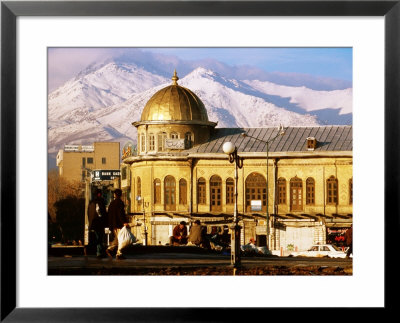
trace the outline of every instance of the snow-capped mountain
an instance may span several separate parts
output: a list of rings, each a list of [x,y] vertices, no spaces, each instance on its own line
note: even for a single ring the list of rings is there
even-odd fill
[[[147,71],[145,68],[132,64],[112,61],[97,65],[93,65],[48,95],[48,152],[53,155],[66,144],[90,144],[96,141],[120,141],[122,146],[127,140],[136,141],[136,129],[131,123],[140,120],[141,113],[146,103],[152,95],[162,88],[171,84],[171,80]],[[280,85],[265,81],[249,80],[239,80],[225,77],[209,69],[199,67],[179,80],[178,84],[188,88],[197,94],[205,105],[210,121],[218,122],[217,127],[256,127],[281,125],[294,126],[315,126],[321,124],[341,124],[336,121],[351,123],[352,89],[329,91],[317,91],[302,87],[295,87]],[[325,121],[321,116],[325,117],[324,111],[328,111],[335,119],[331,123]]]
[[[303,86],[299,87],[293,87],[280,85],[265,81],[264,82],[256,80],[245,80],[244,83],[245,83],[254,89],[268,95],[277,96],[283,98],[288,98],[289,104],[285,105],[288,110],[295,111],[300,108],[307,112],[317,116],[320,122],[331,124],[352,124],[352,88],[342,89],[344,90],[320,91],[313,90]],[[336,110],[336,116],[332,115],[330,119],[326,120],[326,112],[330,110]]]
[[[218,121],[218,127],[252,127],[273,126],[281,124],[292,125],[318,125],[317,119],[311,115],[295,113],[275,105],[256,95],[255,91],[250,89],[243,82],[225,78],[212,71],[200,67],[182,79],[179,84],[190,89],[198,95],[205,105],[208,111],[208,116],[211,121]]]
[[[157,85],[167,82],[166,78],[151,73],[135,65],[117,64],[114,61],[97,66],[93,66],[80,73],[77,77],[67,82],[49,95],[48,100],[48,109],[49,127],[60,124],[67,124],[75,122],[79,122],[83,119],[90,118],[92,113],[100,109],[124,102],[128,98],[134,93],[142,92]]]
[[[263,82],[256,80],[245,80],[244,82],[253,88],[267,94],[290,98],[290,103],[298,104],[302,108],[309,112],[329,108],[340,109],[340,114],[347,114],[352,113],[352,89],[350,88],[344,90],[324,91],[318,91],[306,88],[307,87],[293,87],[280,85],[265,81]]]

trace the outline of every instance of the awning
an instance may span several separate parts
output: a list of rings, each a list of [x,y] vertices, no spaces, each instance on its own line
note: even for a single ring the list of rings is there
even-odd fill
[[[337,223],[339,222],[335,222],[333,223],[325,223],[325,226],[328,228],[341,228],[339,227],[347,228],[351,227],[352,223],[350,222],[343,222]]]

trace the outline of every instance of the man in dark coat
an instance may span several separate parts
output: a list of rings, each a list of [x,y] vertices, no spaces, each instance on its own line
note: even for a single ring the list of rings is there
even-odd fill
[[[188,241],[187,234],[187,230],[186,223],[185,221],[181,221],[179,225],[176,226],[173,230],[173,234],[170,238],[170,245],[177,245],[175,244],[182,245],[186,245]]]
[[[116,259],[123,259],[125,258],[122,253],[118,246],[118,234],[123,226],[129,226],[126,222],[125,211],[125,206],[122,200],[121,201],[122,191],[119,189],[115,189],[113,195],[114,193],[114,200],[110,204],[108,210],[108,220],[109,228],[113,234],[114,238],[110,245],[107,249],[106,252],[109,257],[112,258],[112,252],[117,248]]]
[[[104,235],[105,231],[104,230],[107,225],[107,214],[104,201],[102,197],[102,191],[99,189],[97,189],[95,195],[95,196],[89,204],[88,209],[89,230],[91,231],[93,239],[93,244],[97,245],[96,246],[96,254],[99,259],[105,256],[104,248],[103,243]]]

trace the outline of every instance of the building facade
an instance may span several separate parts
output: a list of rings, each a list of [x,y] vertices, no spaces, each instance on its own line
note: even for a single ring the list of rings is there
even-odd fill
[[[58,152],[56,161],[59,171],[59,175],[69,180],[85,182],[88,177],[90,179],[91,171],[96,169],[107,170],[118,170],[120,167],[120,142],[96,142],[91,145],[65,145],[63,149]]]
[[[237,209],[241,227],[241,244],[247,243],[251,237],[256,238],[257,244],[281,252],[307,249],[311,244],[329,242],[340,243],[345,232],[352,222],[352,126],[287,127],[284,134],[280,136],[277,127],[255,128],[216,128],[217,123],[209,121],[206,110],[199,97],[189,90],[178,85],[178,78],[175,71],[172,84],[156,93],[144,107],[141,120],[133,123],[138,130],[138,141],[137,154],[124,154],[121,169],[121,187],[130,201],[128,208],[135,234],[140,240],[146,228],[148,235],[148,244],[167,244],[174,226],[183,220],[189,223],[197,219],[207,226],[209,232],[232,224],[235,201],[235,168],[221,148],[225,142],[232,142],[237,149],[242,165],[238,172],[237,197]]]

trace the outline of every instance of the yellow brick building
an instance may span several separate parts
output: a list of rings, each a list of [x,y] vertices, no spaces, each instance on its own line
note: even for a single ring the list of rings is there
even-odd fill
[[[86,178],[90,178],[90,172],[95,169],[110,170],[116,170],[120,168],[120,146],[119,142],[96,142],[91,145],[65,145],[63,149],[58,152],[56,161],[59,169],[59,175],[69,180],[80,181],[84,182]]]
[[[171,85],[154,94],[143,109],[141,120],[133,123],[138,130],[138,145],[137,154],[124,154],[121,169],[121,187],[130,201],[128,209],[136,235],[140,240],[146,226],[149,244],[166,244],[174,226],[183,220],[189,223],[198,218],[210,230],[232,224],[234,205],[234,164],[230,163],[222,148],[224,142],[233,142],[244,165],[238,171],[238,213],[241,227],[241,243],[247,243],[251,237],[256,238],[258,245],[268,245],[269,249],[281,252],[292,249],[306,249],[313,243],[338,242],[352,222],[352,126],[287,127],[284,134],[280,136],[277,127],[255,128],[215,128],[216,123],[209,121],[206,110],[200,99],[191,91],[178,85],[176,72]]]

